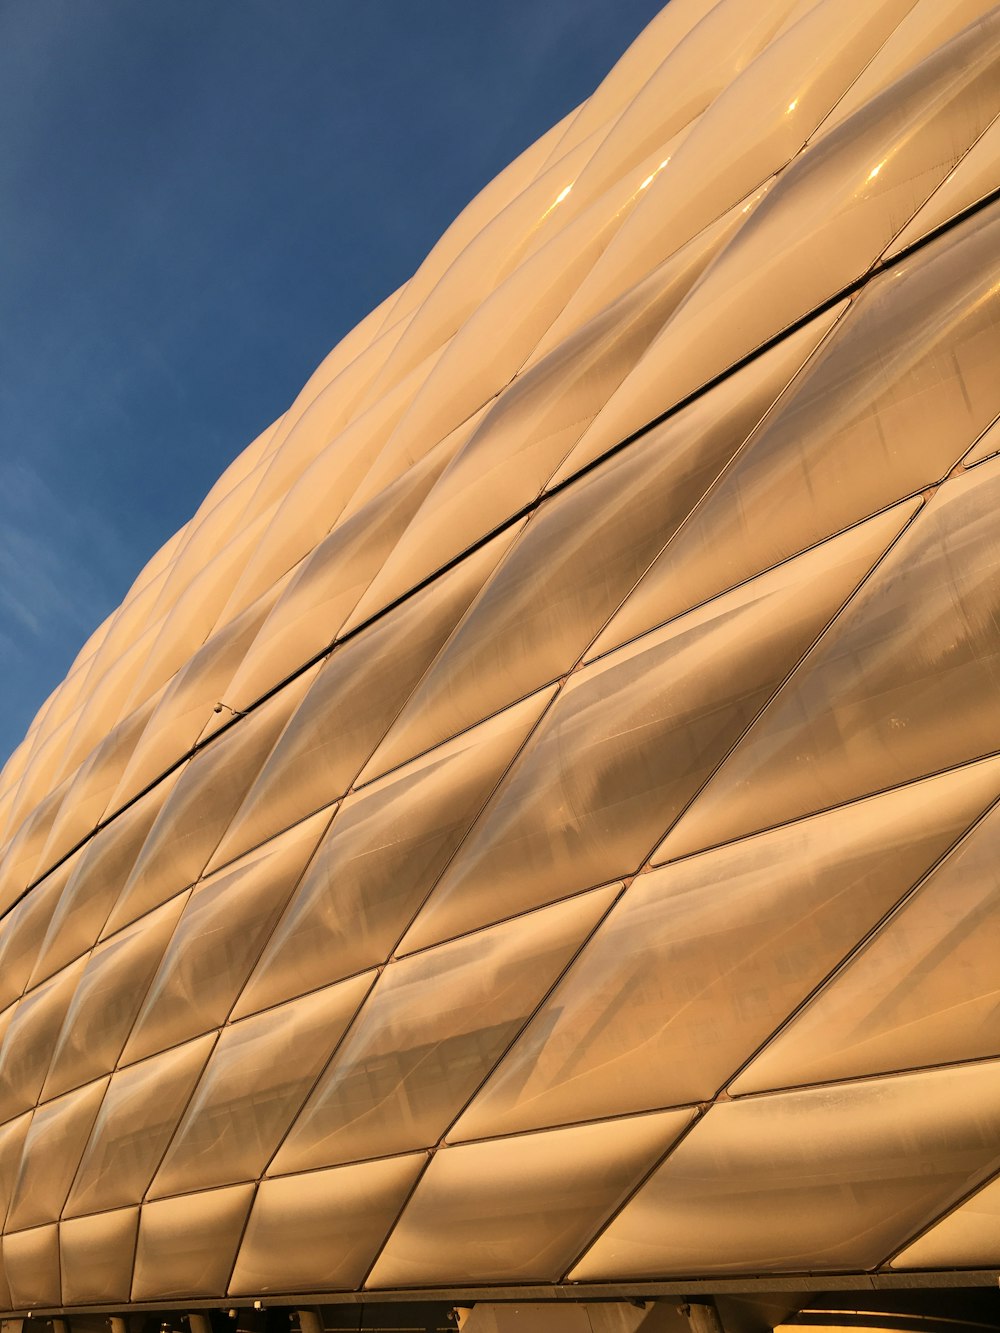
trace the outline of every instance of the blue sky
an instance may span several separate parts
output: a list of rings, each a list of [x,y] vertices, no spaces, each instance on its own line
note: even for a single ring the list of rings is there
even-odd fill
[[[514,156],[584,97],[660,7],[659,0],[248,0],[5,0],[0,7],[0,502],[0,764],[90,632],[120,600],[145,560],[186,520],[227,463],[284,409],[329,347],[411,273],[463,205]]]

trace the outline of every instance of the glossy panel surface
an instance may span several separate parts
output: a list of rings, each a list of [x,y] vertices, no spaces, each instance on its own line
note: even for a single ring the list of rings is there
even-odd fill
[[[1000,989],[995,964],[1000,946],[1000,899],[995,874],[1000,848],[1000,815],[995,807],[967,837],[737,1081],[731,1092],[826,1080],[1000,1054]],[[949,779],[931,779],[924,788],[942,787]]]
[[[1000,7],[989,0],[671,0],[597,90],[472,200],[413,276],[326,355],[289,407],[224,472],[190,520],[153,556],[50,694],[0,778],[0,1315],[176,1321],[256,1305],[269,1328],[300,1300],[365,1323],[364,1307],[443,1294],[456,1309],[496,1286],[517,1308],[593,1279],[617,1297],[658,1279],[703,1295],[714,1282],[863,1286],[955,1282],[1000,1260],[993,1235],[1000,1124],[997,861],[1000,820],[1000,265]],[[540,9],[521,34],[541,77],[572,56]],[[565,1314],[609,1328],[625,1307],[562,1301]]]
[[[57,870],[6,913],[0,921],[0,1005],[5,1007],[21,995],[37,963],[40,949],[53,914],[58,908],[71,868]]]
[[[893,1259],[892,1267],[903,1269],[976,1267],[983,1268],[996,1267],[1000,1253],[1000,1182],[994,1180],[946,1216]]]
[[[34,985],[92,948],[102,931],[113,906],[131,871],[140,849],[176,780],[175,776],[166,779],[107,826],[68,864],[70,877],[61,891],[29,982]],[[61,867],[52,875],[65,877],[68,867]],[[45,898],[51,891],[46,887],[41,896]]]
[[[371,986],[374,976],[368,973],[224,1029],[151,1188],[150,1197],[235,1182],[260,1175]]]
[[[139,1216],[139,1208],[129,1208],[78,1219],[61,1222],[59,1230],[60,1265],[63,1301],[69,1305],[127,1301],[130,1289],[135,1245]]]
[[[691,1119],[692,1112],[679,1111],[446,1149],[435,1155],[365,1284],[370,1289],[484,1281],[553,1281],[653,1161],[671,1144]]]
[[[234,1012],[239,1016],[309,990],[325,982],[386,961],[552,695],[544,691],[385,778],[366,787],[344,802],[293,898],[275,930]]]
[[[569,1275],[576,1281],[644,1272],[721,1274],[748,1269],[763,1272],[869,1268],[878,1263],[928,1215],[940,1210],[997,1167],[1000,1120],[1000,1068],[994,1063],[745,1100],[713,1107],[609,1227]]]
[[[132,1292],[132,1300],[164,1299],[180,1295],[220,1296],[224,1294],[238,1243],[251,1202],[253,1188],[248,1184],[144,1204],[141,1210]]]
[[[77,984],[57,1042],[42,1093],[43,1100],[59,1094],[115,1067],[152,979],[158,967],[184,907],[186,896],[181,895],[94,949]]]
[[[324,1074],[269,1170],[275,1174],[435,1145],[612,902],[616,889],[601,890],[387,966],[349,1035]]]
[[[819,337],[821,329],[809,329],[712,394],[695,404],[557,496],[535,514],[433,664],[374,759],[382,764],[437,743],[512,699],[573,669],[599,630],[693,508]]]
[[[186,1105],[216,1040],[214,1033],[115,1073],[109,1084],[66,1205],[67,1217],[140,1202],[183,1114]]]
[[[286,1292],[312,1288],[318,1268],[322,1268],[326,1284],[333,1289],[350,1289],[359,1286],[427,1159],[423,1153],[264,1181],[259,1188],[229,1290],[232,1294],[275,1290]]]
[[[34,1105],[41,1090],[55,1043],[76,986],[82,974],[85,960],[81,959],[20,1001],[10,1018],[0,1051],[3,1073],[0,1083],[0,1117],[6,1119]]]
[[[111,914],[104,933],[112,933],[197,880],[291,712],[308,687],[312,673],[306,673],[242,723],[214,741],[189,761],[153,824]]]
[[[26,1137],[19,1171],[14,1187],[5,1225],[10,1230],[37,1225],[61,1213],[79,1159],[88,1138],[107,1086],[105,1078],[55,1100],[36,1110]]]
[[[633,376],[619,389],[619,396],[646,394],[657,379],[665,403],[678,402],[859,279],[999,112],[1000,18],[994,9],[982,29],[969,29],[798,156],[685,302]]]
[[[687,803],[894,536],[905,516],[892,513],[811,554],[812,573],[804,579],[784,566],[573,676],[404,940],[402,950],[415,949],[516,910],[524,910],[577,889],[638,870],[671,820]]]
[[[1000,215],[989,227],[974,227],[961,243],[941,243],[871,284],[846,310],[823,347],[796,380],[651,570],[605,639],[605,645],[649,623],[653,607],[660,617],[676,614],[872,513],[899,497],[940,482],[1000,409],[1000,386],[993,370],[1000,353],[1000,296],[989,257],[1000,234]]]
[[[1000,119],[994,119],[953,170],[887,249],[887,258],[903,251],[997,190],[1000,177]]]
[[[53,1224],[21,1232],[5,1232],[3,1239],[3,1258],[6,1278],[14,1308],[27,1308],[60,1305],[60,1286],[57,1226]]]
[[[260,631],[229,688],[233,708],[244,708],[332,643],[344,619],[383,562],[395,540],[437,476],[447,459],[435,456],[400,479],[396,486],[331,533],[303,562]]]
[[[279,739],[237,815],[230,833],[219,849],[220,858],[262,840],[314,810],[328,805],[347,791],[417,681],[480,588],[511,537],[492,543],[404,606],[398,614],[371,627],[367,632],[337,648],[324,662],[315,681]]]
[[[870,581],[798,670],[662,848],[665,856],[672,856],[1000,750],[1000,712],[992,707],[1000,677],[1000,641],[996,636],[1000,555],[994,520],[1000,488],[1000,465],[992,461],[944,484]]]
[[[327,820],[322,814],[304,822],[235,865],[212,876],[190,894],[149,990],[122,1057],[125,1064],[179,1043],[225,1022],[277,919],[314,850]]]
[[[21,1116],[9,1121],[0,1128],[0,1213],[5,1217],[16,1182],[25,1139],[32,1117],[32,1112],[26,1112]]]
[[[927,781],[918,791],[893,792],[638,877],[458,1124],[451,1137],[473,1137],[711,1098],[752,1051],[963,833],[1000,785],[1000,765],[995,761],[971,771]],[[820,1060],[829,1037],[812,1030],[813,1060]],[[730,1090],[745,1091],[759,1085],[742,1078]]]

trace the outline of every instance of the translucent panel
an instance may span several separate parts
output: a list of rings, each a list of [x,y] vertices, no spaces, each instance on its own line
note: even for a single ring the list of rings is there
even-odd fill
[[[162,628],[161,621],[144,627],[133,643],[118,657],[110,660],[105,671],[95,681],[88,680],[84,701],[68,739],[60,739],[60,757],[64,760],[61,773],[71,773],[108,731],[132,710],[131,695],[136,678],[142,670]],[[135,703],[141,703],[156,691],[153,684]]]
[[[77,772],[67,791],[34,871],[34,878],[45,872],[91,833],[109,809],[109,803],[122,772],[149,719],[154,704],[151,699],[120,722],[94,750]]]
[[[57,1226],[53,1224],[18,1233],[6,1233],[3,1238],[3,1262],[14,1308],[30,1309],[34,1307],[57,1306],[61,1304]]]
[[[289,831],[230,869],[212,877],[192,893],[155,976],[124,1052],[123,1061],[129,1063],[224,1023],[280,913],[313,852],[325,826],[326,816],[321,814]]]
[[[551,696],[548,692],[520,704],[379,783],[369,786],[345,802],[267,947],[235,1011],[240,1016],[386,960]]]
[[[797,0],[731,0],[715,6],[690,30],[621,113],[574,188],[583,199],[614,180],[703,111],[773,39],[790,13],[794,10]]]
[[[577,1253],[648,1168],[690,1122],[692,1112],[677,1111],[441,1150],[435,1155],[367,1281],[366,1288],[423,1286],[456,1282],[552,1281],[558,1279]]]
[[[357,512],[365,508],[384,490],[392,486],[398,478],[418,464],[422,456],[418,451],[408,447],[408,442],[394,435],[381,451],[348,503],[344,512],[344,520],[348,521]],[[435,456],[435,468],[439,459],[446,465],[464,446],[478,426],[491,404],[485,404],[439,441],[426,442]],[[357,618],[353,611],[345,624],[354,624]]]
[[[853,304],[823,349],[778,405],[654,567],[606,643],[681,611],[911,492],[941,480],[1000,409],[1000,384],[994,370],[1000,355],[1000,290],[992,278],[991,256],[1000,240],[1000,211],[992,223],[966,226],[962,239],[931,247],[870,286]]]
[[[816,817],[637,878],[453,1131],[451,1138],[472,1138],[711,1098],[733,1072],[964,831],[1000,785],[1000,762],[995,761]],[[812,1030],[812,1059],[821,1061],[828,1035]],[[733,1086],[741,1092],[758,1085],[743,1077]]]
[[[185,592],[196,580],[198,575],[227,544],[258,517],[263,506],[253,504],[271,461],[271,450],[264,448],[239,480],[224,488],[213,488],[189,522],[183,544],[179,549],[157,607],[157,612],[168,612],[178,604]]]
[[[5,1273],[2,1254],[2,1237],[0,1237],[0,1311],[7,1311],[13,1309],[13,1304]]]
[[[418,687],[375,757],[372,765],[385,767],[427,748],[574,667],[595,635],[686,516],[804,358],[821,331],[813,325],[659,427],[542,507],[534,516]]]
[[[198,879],[282,728],[315,676],[315,670],[305,673],[248,716],[237,720],[231,728],[188,762],[155,821],[105,927],[104,935],[111,934]]]
[[[0,1230],[2,1228],[19,1170],[24,1142],[32,1116],[30,1111],[0,1127]]]
[[[505,390],[442,478],[348,624],[356,624],[409,589],[536,497],[551,473],[624,378],[728,234],[732,223],[724,223],[699,238],[673,261],[573,333]]]
[[[189,526],[193,528],[248,476],[269,455],[285,428],[285,423],[289,414],[286,413],[271,424],[237,455],[213,485],[192,518]],[[305,393],[313,377],[300,393],[299,398]]]
[[[338,648],[324,664],[314,685],[279,740],[221,846],[219,857],[232,855],[311,812],[328,805],[347,790],[427,666],[515,536],[513,532],[495,540],[363,634]]]
[[[215,1041],[213,1034],[114,1074],[111,1080],[66,1205],[65,1214],[72,1216],[140,1202],[176,1127]]]
[[[572,677],[403,941],[405,952],[498,918],[635,870],[859,581],[898,529],[903,516],[890,513],[805,556],[802,568],[783,566]]]
[[[18,795],[18,790],[15,777],[11,776],[7,785],[0,796],[0,839],[6,841],[5,835],[10,812]],[[6,776],[7,771],[6,767],[0,775],[0,781],[8,781]],[[15,751],[15,755],[19,752]]]
[[[975,29],[949,44],[796,158],[698,284],[617,396],[623,404],[654,392],[664,406],[679,401],[860,277],[997,114],[998,69],[1000,65],[1000,14],[992,14],[986,30]],[[600,420],[595,426],[614,434],[614,427]],[[613,398],[609,415],[622,405]]]
[[[73,670],[72,674],[52,695],[37,717],[27,737],[27,753],[21,766],[25,779],[34,771],[35,762],[48,747],[48,742],[58,733],[61,739],[61,752],[49,770],[49,785],[70,773],[72,767],[67,764],[67,742],[88,698],[88,692],[96,684],[97,680],[88,680],[94,664],[93,658],[82,666]]]
[[[952,766],[1000,748],[1000,712],[994,706],[1000,671],[1000,644],[996,632],[1000,553],[994,516],[1000,499],[1000,463],[990,462],[945,484],[842,618],[817,647],[664,844],[664,856],[672,856]]]
[[[243,573],[221,618],[264,592],[279,578],[313,550],[338,522],[348,500],[365,477],[380,449],[433,367],[434,358],[430,358],[375,401],[372,406],[335,437],[302,472],[279,503],[274,518]],[[391,524],[386,532],[369,534],[376,550],[392,540]],[[412,487],[407,487],[404,509],[418,502],[411,495]],[[391,503],[390,516],[399,508],[401,496],[396,496]],[[402,525],[408,520],[408,514],[400,519]]]
[[[4,1008],[22,992],[35,966],[41,945],[53,913],[61,899],[61,895],[75,867],[76,862],[58,868],[27,894],[0,921],[0,1008]]]
[[[635,96],[649,79],[654,76],[658,67],[691,30],[714,6],[716,0],[674,0],[650,21],[593,92],[568,120],[568,124],[558,139],[549,159],[556,157],[588,134],[606,127]]]
[[[734,1083],[735,1092],[808,1083],[1000,1054],[1000,993],[996,965],[1000,944],[1000,898],[997,893],[996,870],[1000,848],[1000,813],[996,808],[969,837]],[[994,791],[1000,790],[1000,777],[990,763]]]
[[[1000,451],[1000,420],[987,430],[962,462],[967,467],[971,466],[992,456]]]
[[[225,1028],[149,1193],[153,1197],[259,1177],[372,984],[374,973],[369,973]]]
[[[423,1153],[261,1182],[228,1291],[232,1294],[349,1289],[359,1286],[426,1159]]]
[[[40,804],[22,826],[17,837],[13,840],[0,872],[0,892],[5,892],[8,884],[19,892],[9,894],[11,901],[22,891],[44,877],[60,858],[46,856],[45,848],[50,845],[52,832],[59,834],[60,825],[65,828],[61,815],[67,810],[67,802],[72,796],[80,770],[75,771],[67,776],[47,799]],[[64,854],[72,849],[80,840],[79,835],[63,848]],[[92,822],[88,822],[85,832],[90,832],[99,817],[95,814]]]
[[[273,495],[268,501],[260,500],[261,482],[271,466],[271,459],[264,454],[238,483],[209,508],[204,503],[188,525],[188,531],[152,615],[164,615],[167,625],[194,592],[196,600],[188,601],[200,630],[196,643],[203,641],[209,618],[215,619],[240,575],[240,568],[251,556],[256,540],[250,546],[244,544],[249,531],[260,537],[261,516],[275,508]],[[243,563],[236,560],[243,552]]]
[[[532,366],[571,338],[585,338],[585,325],[595,330],[617,324],[627,331],[626,316],[634,306],[639,312],[654,293],[664,293],[656,303],[659,324],[643,320],[636,331],[643,330],[642,340],[624,339],[621,352],[630,351],[632,355],[614,358],[621,365],[612,383],[609,379],[598,406],[603,406],[612,388],[617,387],[710,263],[742,225],[773,182],[769,180],[693,235],[678,247],[664,242],[664,237],[650,226],[649,192],[692,131],[697,120],[659,147],[642,166],[636,205],[531,354],[525,368]],[[632,243],[623,245],[620,238],[626,230],[632,237]]]
[[[366,399],[372,403],[392,383],[425,360],[429,354],[442,348],[513,271],[529,243],[541,234],[545,240],[551,237],[550,227],[561,230],[567,182],[571,184],[593,151],[593,141],[576,146],[533,180],[461,251],[414,314],[381,375],[374,380]]]
[[[30,724],[24,737],[12,752],[0,770],[0,786],[6,798],[13,791],[28,765],[33,746],[49,710],[55,706],[57,698],[68,700],[70,695],[76,693],[79,683],[75,678],[78,670],[83,668],[75,668],[56,690],[51,693]]]
[[[72,714],[66,718],[50,733],[46,734],[42,728],[34,735],[29,756],[18,784],[17,797],[10,811],[6,836],[10,839],[21,832],[21,826],[58,781],[64,770],[67,743],[84,705],[80,704]]]
[[[0,1048],[1,1048],[8,1028],[18,1008],[18,1001],[15,1001],[0,1012]]]
[[[93,692],[116,662],[129,656],[129,651],[149,626],[149,610],[162,580],[158,580],[141,595],[129,600],[103,623],[103,640],[85,663],[74,669],[71,676],[52,697],[52,705],[40,719],[32,754],[32,760],[59,731],[62,740],[56,747],[60,766],[52,769],[51,779],[69,772],[88,750],[67,744],[73,733],[65,723],[74,728]],[[92,740],[99,740],[101,732],[96,732]]]
[[[114,1068],[150,983],[185,904],[185,895],[181,895],[101,945],[91,956],[76,987],[53,1054],[42,1096],[43,1100],[56,1096]]]
[[[6,1228],[13,1229],[33,1226],[59,1217],[109,1080],[105,1078],[38,1108],[35,1113],[26,1137],[20,1168],[6,1220]]]
[[[247,527],[267,505],[267,500],[255,505],[265,475],[288,430],[288,412],[282,419],[276,422],[267,446],[253,451],[256,456],[240,469],[241,476],[223,474],[205,498],[188,524],[188,534],[173,563],[176,573],[172,586],[163,602],[175,606],[184,588],[192,583],[192,577],[216,552],[221,550],[237,529]]]
[[[643,174],[633,172],[592,203],[585,213],[553,235],[543,247],[522,262],[470,315],[452,339],[433,372],[394,433],[388,448],[405,440],[418,457],[432,441],[441,439],[509,385],[541,338],[562,309],[638,197]]]
[[[870,1268],[995,1166],[1000,1119],[1000,1066],[993,1063],[764,1097],[714,1106],[609,1226],[569,1276],[572,1281],[692,1274],[791,1272]]]
[[[565,153],[556,152],[556,146],[571,117],[567,117],[527,148],[474,197],[436,243],[415,274],[400,291],[385,324],[412,313],[427,300],[429,294],[455,260],[484,230],[528,189],[536,175],[545,169],[550,153],[559,158]],[[524,229],[520,219],[513,229],[517,235]]]
[[[125,609],[140,606],[140,594],[146,597],[157,595],[154,591],[162,584],[186,537],[187,524],[175,532],[150,558],[132,583],[119,611],[108,618],[102,627],[106,633],[102,636],[97,631],[88,642],[78,660],[82,659],[84,652],[96,653],[107,639],[112,621],[117,626],[117,618]],[[253,446],[249,446],[240,457],[251,455]],[[230,465],[220,482],[227,477],[236,464]],[[221,484],[217,482],[209,493],[210,498]]]
[[[613,900],[619,886],[595,892],[386,967],[360,1015],[275,1158],[270,1171],[277,1174],[434,1145],[476,1089]]]
[[[263,456],[246,475],[224,493],[208,497],[188,524],[183,543],[173,561],[150,617],[154,619],[170,613],[178,606],[185,594],[225,548],[232,538],[246,528],[252,515],[248,514],[248,504],[267,466]]]
[[[945,6],[938,0],[917,0],[910,11],[835,109],[822,128],[824,132],[850,116],[873,97],[925,59],[969,24],[993,8],[994,0],[952,0]]]
[[[923,1269],[985,1268],[996,1267],[1000,1259],[1000,1181],[994,1180],[902,1251],[892,1262],[892,1268]]]
[[[267,503],[285,494],[292,483],[335,435],[358,415],[365,395],[375,376],[379,374],[408,325],[408,319],[384,314],[383,322],[366,317],[367,331],[358,339],[361,326],[347,335],[314,373],[294,402],[269,457],[270,466],[254,502]]]
[[[480,360],[471,382],[480,392],[461,401],[488,401],[495,396],[499,371],[499,388],[507,386],[508,375],[536,362],[656,267],[671,251],[666,248],[646,263],[632,264],[626,273],[595,285],[591,278],[605,251],[677,142],[688,132],[686,128],[666,143],[659,143],[605,187],[584,198],[574,177],[587,160],[594,141],[580,145],[557,163],[532,186],[533,197],[546,207],[534,226],[523,233],[509,255],[474,253],[471,246],[451,273],[462,267],[473,270],[464,277],[463,304],[487,274],[503,275],[506,279],[478,311],[471,311],[454,339],[439,377],[467,375],[469,361]],[[651,300],[660,305],[660,320],[633,320],[632,337],[644,346],[723,240],[724,227],[643,292],[632,293],[640,300],[633,317]],[[590,382],[578,379],[576,397],[607,397],[611,384],[617,384],[638,353],[622,347],[606,359]],[[502,350],[499,364],[482,350],[490,341]],[[624,323],[625,309],[619,309],[611,324]],[[488,242],[485,232],[476,242],[476,248]],[[404,425],[412,434],[415,420]],[[528,205],[527,194],[516,205]],[[605,320],[604,339],[611,333]],[[567,209],[576,215],[567,221]]]
[[[406,321],[400,321],[386,329],[365,348],[345,362],[341,360],[340,369],[327,380],[328,370],[321,367],[322,375],[313,377],[313,391],[307,383],[287,417],[251,504],[254,511],[280,501],[303,471],[352,420],[373,377],[380,371],[406,326]]]
[[[109,1301],[128,1301],[139,1213],[139,1208],[130,1208],[64,1222],[60,1226],[60,1250],[63,1302],[70,1306]]]
[[[318,365],[296,397],[287,414],[288,419],[294,422],[301,413],[328,384],[332,383],[340,372],[377,346],[385,333],[400,323],[402,312],[397,312],[396,307],[407,291],[409,283],[405,283],[389,294],[352,329],[348,331]],[[404,319],[400,327],[406,327]]]
[[[17,901],[32,882],[40,853],[70,784],[68,779],[36,807],[20,827],[17,834],[12,840],[0,865],[0,912]]]
[[[227,698],[226,690],[234,672],[243,659],[279,589],[275,587],[208,640],[177,673],[160,699],[111,803],[111,808],[116,808],[136,795],[174,764],[195,745],[216,703]]]
[[[994,191],[1000,178],[1000,118],[997,118],[988,128],[890,246],[886,257],[890,258],[944,224]]]
[[[445,451],[434,452],[340,526],[315,548],[291,579],[231,683],[228,702],[242,709],[332,643],[348,612],[352,610],[448,460]]]
[[[34,985],[92,948],[102,930],[113,905],[130,874],[140,849],[155,819],[177,780],[173,774],[151,792],[96,833],[69,868],[71,872],[55,907],[29,983]],[[62,868],[55,875],[65,874]]]
[[[133,1301],[181,1297],[220,1296],[225,1293],[234,1257],[253,1195],[253,1185],[240,1186],[146,1204],[142,1207],[131,1297]]]
[[[129,697],[129,706],[133,707],[163,685],[205,641],[217,625],[219,614],[251,552],[255,549],[271,518],[270,509],[238,531],[221,551],[195,575],[167,616]]]
[[[41,1089],[57,1036],[77,983],[82,973],[85,960],[81,960],[57,975],[46,985],[35,990],[21,1001],[8,1027],[0,1054],[0,1122],[34,1105]]]
[[[81,706],[81,691],[90,665],[89,660],[74,666],[66,678],[49,696],[36,715],[24,738],[0,769],[0,788],[12,803],[7,812],[21,804],[24,780],[29,773],[33,759],[44,740],[56,727],[64,725],[72,712]],[[9,827],[0,823],[5,836],[12,836],[16,829],[16,825]]]
[[[629,271],[638,259],[648,267],[673,251],[782,168],[792,159],[902,16],[913,6],[913,0],[897,0],[872,6],[861,0],[825,0],[810,6],[804,16],[775,40],[719,94],[657,173],[642,202],[609,245],[600,262],[603,269]]]

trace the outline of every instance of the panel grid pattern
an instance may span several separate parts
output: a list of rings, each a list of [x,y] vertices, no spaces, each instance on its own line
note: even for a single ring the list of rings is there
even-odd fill
[[[513,163],[459,217],[412,278],[332,351],[286,413],[240,456],[89,642],[0,775],[0,1304],[6,1310],[278,1295],[1000,1265],[995,1223],[1000,1152],[997,853],[1000,848],[1000,376],[1000,7],[976,0],[672,0],[586,103]]]

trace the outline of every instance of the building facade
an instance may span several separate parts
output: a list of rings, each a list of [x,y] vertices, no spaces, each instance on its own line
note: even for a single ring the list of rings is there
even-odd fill
[[[0,777],[0,1307],[10,1315],[365,1305],[397,1300],[580,1299],[795,1289],[995,1284],[1000,1261],[1000,527],[1000,7],[974,0],[672,0],[585,103],[523,154],[466,208],[413,277],[332,351],[285,414],[238,458],[87,644]]]

